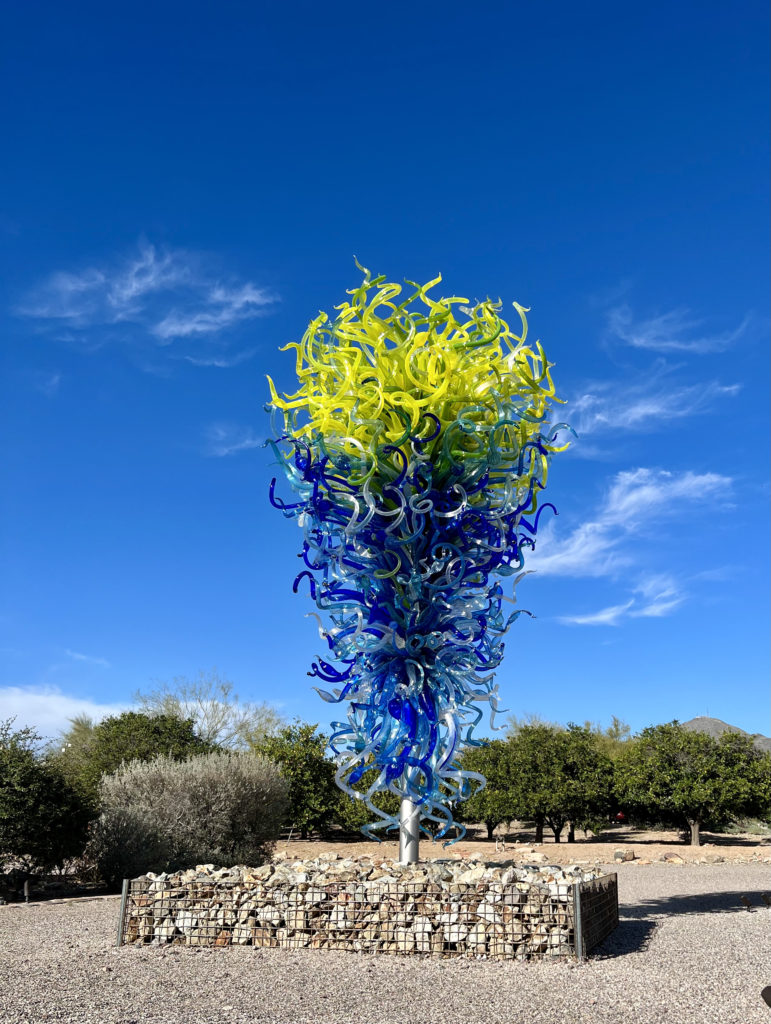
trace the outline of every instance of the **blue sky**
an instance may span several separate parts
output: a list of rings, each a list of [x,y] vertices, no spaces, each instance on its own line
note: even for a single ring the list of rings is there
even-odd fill
[[[444,277],[444,292],[529,305],[530,331],[544,343],[580,442],[553,463],[548,495],[561,512],[543,533],[517,597],[537,617],[516,622],[498,678],[505,708],[561,721],[622,717],[634,727],[707,713],[753,732],[769,732],[768,591],[767,5],[669,4],[353,4],[28,4],[5,11],[0,314],[2,330],[2,548],[0,718],[14,714],[50,735],[72,714],[125,707],[137,689],[214,666],[247,698],[275,702],[284,714],[326,723],[329,710],[312,692],[306,670],[321,646],[306,597],[291,594],[300,532],[269,507],[265,373],[289,390],[294,359],[277,351],[359,280],[352,257],[392,279]]]

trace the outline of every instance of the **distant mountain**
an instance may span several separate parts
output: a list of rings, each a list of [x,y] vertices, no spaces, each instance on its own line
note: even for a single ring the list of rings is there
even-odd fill
[[[733,726],[718,719],[703,716],[694,718],[686,722],[681,723],[683,727],[691,731],[702,732],[716,738],[725,732],[738,733],[744,735],[750,735],[740,728]],[[758,734],[752,734],[752,738],[757,749],[764,751],[771,752],[771,738]]]

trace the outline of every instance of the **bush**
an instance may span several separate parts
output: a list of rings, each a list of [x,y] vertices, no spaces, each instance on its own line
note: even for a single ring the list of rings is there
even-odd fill
[[[332,820],[338,806],[340,793],[335,781],[335,764],[326,754],[328,742],[326,735],[316,732],[317,726],[298,721],[263,739],[253,747],[254,752],[279,765],[289,784],[289,801],[286,824],[298,827],[302,838],[307,838],[310,832],[317,829],[323,830]]]
[[[104,879],[111,885],[146,872],[173,871],[209,862],[222,866],[264,863],[279,833],[286,811],[288,787],[277,766],[250,753],[221,752],[195,756],[183,762],[161,755],[148,762],[135,761],[104,777],[100,787],[102,810],[89,850]]]
[[[340,792],[334,816],[334,823],[346,831],[360,831],[364,826],[381,820],[362,801],[356,800],[345,792]],[[400,798],[391,792],[374,794],[373,803],[386,813],[399,817],[400,805]],[[355,788],[361,791],[366,788],[360,782]],[[383,836],[384,832],[376,833]]]
[[[62,736],[59,750],[52,756],[62,773],[97,813],[99,809],[99,788],[102,777],[116,771],[121,765],[135,760],[148,761],[161,754],[179,760],[213,751],[214,747],[196,734],[192,719],[181,719],[174,715],[127,711],[119,715],[106,718],[98,724],[83,718],[73,720],[70,730]]]
[[[0,868],[5,861],[18,862],[26,875],[34,870],[58,867],[81,853],[85,844],[89,813],[83,802],[54,765],[38,756],[40,737],[30,728],[12,731],[12,720],[0,724]]]
[[[719,833],[730,834],[746,834],[765,837],[771,835],[771,822],[765,821],[751,817],[740,817],[735,820],[721,827],[718,827],[714,830]]]

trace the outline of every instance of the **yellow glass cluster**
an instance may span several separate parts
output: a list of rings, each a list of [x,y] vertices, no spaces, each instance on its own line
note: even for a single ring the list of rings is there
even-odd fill
[[[498,314],[502,303],[487,300],[470,307],[465,297],[431,298],[427,292],[441,281],[440,276],[424,285],[405,282],[416,290],[400,301],[402,286],[371,275],[366,271],[362,284],[348,292],[352,299],[341,304],[334,322],[323,312],[313,319],[301,341],[283,347],[296,350],[296,372],[300,387],[294,394],[278,395],[272,379],[268,378],[273,404],[285,412],[292,436],[320,439],[339,450],[372,455],[385,444],[401,448],[409,459],[408,438],[434,436],[437,425],[425,414],[431,414],[439,421],[439,434],[423,452],[436,463],[445,430],[452,424],[462,424],[461,436],[453,442],[452,460],[476,453],[495,430],[496,447],[517,454],[528,440],[539,434],[549,401],[556,400],[548,363],[540,342],[527,345],[527,309],[514,302],[522,327],[517,335]],[[549,451],[562,450],[546,445]]]

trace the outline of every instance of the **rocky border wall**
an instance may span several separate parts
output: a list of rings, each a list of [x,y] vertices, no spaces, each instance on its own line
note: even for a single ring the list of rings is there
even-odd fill
[[[265,948],[312,949],[499,958],[523,960],[576,956],[575,927],[575,898],[582,879],[536,883],[519,879],[486,879],[474,883],[451,880],[391,881],[356,879],[318,881],[302,872],[293,883],[255,877],[261,869],[242,869],[241,878],[217,877],[199,872],[180,885],[177,877],[147,875],[128,883],[122,903],[119,942],[201,946],[252,946]],[[592,927],[591,901],[582,906],[581,925],[585,948],[597,941],[598,929]],[[604,902],[599,904],[607,924],[609,903],[617,902],[616,875],[601,878]],[[585,883],[592,891],[597,882]]]

